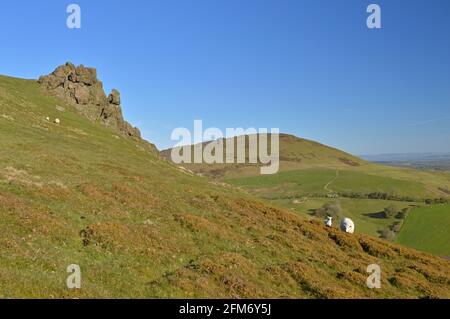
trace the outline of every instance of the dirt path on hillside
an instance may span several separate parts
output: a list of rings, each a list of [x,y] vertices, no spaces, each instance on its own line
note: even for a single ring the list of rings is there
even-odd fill
[[[336,176],[324,186],[324,190],[328,192],[329,193],[333,193],[334,191],[328,187],[332,184],[332,183],[336,181],[339,176],[339,170],[336,170]]]

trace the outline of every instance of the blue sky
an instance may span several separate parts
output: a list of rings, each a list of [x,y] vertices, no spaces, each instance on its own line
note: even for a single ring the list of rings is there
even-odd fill
[[[40,1],[17,1],[0,3],[0,74],[29,78],[49,73],[58,65],[67,61],[97,68],[106,90],[117,88],[121,93],[125,118],[140,128],[146,138],[161,148],[174,145],[169,136],[175,127],[193,128],[194,119],[202,119],[205,127],[269,127],[277,127],[282,131],[318,141],[355,154],[418,152],[450,152],[450,0],[397,1],[331,0],[193,0],[189,1],[149,0],[108,1],[104,0]],[[371,3],[380,4],[382,11],[382,30],[369,30],[366,26],[366,6]],[[78,3],[82,10],[82,29],[72,31],[66,27],[66,6],[71,3]]]

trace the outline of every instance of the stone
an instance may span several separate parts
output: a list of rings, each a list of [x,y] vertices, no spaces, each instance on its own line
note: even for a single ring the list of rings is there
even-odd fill
[[[110,94],[108,98],[109,103],[116,105],[120,105],[120,93],[115,89],[113,89]]]
[[[81,86],[76,86],[74,89],[74,96],[77,103],[83,105],[87,105],[89,102],[89,91],[86,87],[79,85]]]
[[[97,77],[97,73],[96,69],[83,66],[84,65],[76,66],[68,61],[67,63],[58,67],[50,74],[39,78],[38,83],[52,95],[62,99],[70,104],[74,105],[76,109],[90,120],[94,122],[100,120],[105,125],[114,128],[123,135],[131,139],[142,140],[140,130],[124,120],[121,108],[121,100],[119,91],[114,88],[107,97],[104,91],[102,82]],[[145,145],[151,151],[157,151],[153,144],[146,142]]]

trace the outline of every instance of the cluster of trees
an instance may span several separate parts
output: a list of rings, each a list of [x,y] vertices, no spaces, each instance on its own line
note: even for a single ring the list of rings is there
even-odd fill
[[[387,219],[392,217],[396,215],[398,212],[397,206],[391,205],[387,207],[386,207],[383,212],[383,217]]]
[[[396,218],[403,220],[406,219],[407,216],[411,210],[411,207],[405,207],[407,208],[403,208],[397,215]]]
[[[367,193],[367,194],[352,192],[346,192],[344,193],[340,193],[338,194],[342,197],[350,198],[365,199],[370,199],[389,200],[400,201],[409,202],[420,201],[416,199],[408,196],[401,196],[380,192]]]
[[[382,214],[383,218],[385,218],[387,219],[395,216],[395,218],[400,219],[402,220],[406,218],[409,213],[411,209],[411,207],[407,207],[400,210],[394,205],[390,205],[383,210]]]
[[[314,210],[313,215],[317,217],[325,218],[329,216],[334,218],[338,217],[342,210],[341,206],[338,204],[324,204],[323,206],[319,208]]]
[[[402,196],[390,194],[382,192],[374,192],[365,194],[361,193],[351,192],[345,192],[343,193],[339,193],[339,196],[348,198],[365,199],[391,200],[395,201],[412,202],[424,202],[427,204],[446,204],[450,202],[449,199],[444,198],[422,199],[415,198],[408,196]]]
[[[411,207],[407,207],[400,210],[394,205],[390,205],[390,206],[385,208],[383,212],[383,218],[389,218],[394,216],[398,220],[393,223],[390,227],[381,231],[381,238],[391,241],[395,240],[396,237],[400,231],[403,224],[404,220],[407,216],[411,210]]]
[[[426,198],[425,203],[429,205],[434,204],[445,204],[449,203],[449,200],[444,198],[437,198],[433,199],[427,199]]]
[[[381,238],[383,238],[390,241],[394,241],[396,237],[400,231],[404,221],[403,220],[399,220],[399,221],[394,222],[390,227],[381,231]]]

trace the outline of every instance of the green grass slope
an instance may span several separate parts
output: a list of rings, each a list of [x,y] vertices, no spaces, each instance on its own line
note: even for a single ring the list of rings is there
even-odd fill
[[[327,228],[317,221],[311,221],[289,210],[274,207],[235,188],[193,174],[148,151],[143,142],[124,138],[113,130],[98,123],[92,123],[76,112],[73,107],[47,95],[34,81],[0,76],[0,297],[86,298],[125,297],[151,298],[156,297],[211,297],[390,298],[410,298],[450,297],[449,261],[361,234],[347,235],[334,228]],[[366,287],[366,266],[377,262],[382,268],[382,289],[371,290]],[[71,264],[79,264],[82,272],[82,289],[69,291],[66,286],[66,267]],[[47,121],[46,116],[62,120],[60,126]]]
[[[260,192],[270,193],[296,194],[300,196],[308,194],[326,195],[331,192],[346,194],[349,193],[368,194],[378,192],[382,192],[392,196],[401,196],[422,198],[426,190],[425,186],[421,183],[416,181],[410,181],[394,178],[367,174],[359,171],[349,170],[313,169],[304,169],[306,170],[285,171],[272,175],[263,175],[231,179],[227,181],[238,186],[242,186],[249,189],[256,189]],[[277,187],[276,193],[272,190]],[[283,188],[281,192],[280,187]]]
[[[450,205],[432,205],[434,206],[423,207],[415,209],[411,212],[406,220],[398,237],[397,242],[402,244],[439,255],[450,257],[450,240],[449,236],[450,214]]]
[[[334,168],[338,169],[355,167],[367,164],[367,162],[349,154],[313,141],[300,138],[287,134],[279,134],[280,171],[285,171],[299,169],[315,168],[319,167],[324,168]],[[259,164],[203,164],[183,164],[183,166],[197,172],[214,178],[227,179],[237,177],[246,177],[260,175]],[[162,155],[170,160],[172,149],[168,149],[161,151]],[[246,162],[248,163],[248,147],[249,139],[247,135],[245,148]],[[236,146],[236,138],[229,138],[233,140]],[[209,142],[206,142],[201,146],[205,147]],[[270,138],[268,138],[269,148],[270,150]],[[235,146],[235,159],[237,153]],[[224,141],[224,146],[228,143]],[[194,145],[191,152],[193,154]]]
[[[261,175],[257,164],[182,164],[187,168],[202,175],[210,176],[238,187],[255,196],[271,201],[275,205],[289,209],[307,217],[311,216],[312,211],[328,203],[337,204],[342,208],[342,216],[351,218],[357,223],[357,231],[374,236],[380,236],[390,230],[398,220],[394,218],[379,218],[380,212],[392,205],[402,209],[407,207],[424,205],[427,199],[449,201],[450,180],[448,173],[390,167],[368,163],[353,156],[321,144],[284,134],[280,134],[280,171],[273,175]],[[439,245],[433,252],[440,255],[446,251]],[[446,228],[450,227],[450,223],[447,219],[443,221],[442,227]],[[164,156],[170,158],[170,149],[162,152]],[[416,245],[413,241],[411,247],[423,249],[422,245]],[[450,234],[443,238],[450,242]]]
[[[446,173],[385,166],[370,163],[352,155],[328,146],[312,141],[285,134],[279,134],[280,169],[278,174],[270,176],[260,176],[260,164],[183,164],[182,166],[202,175],[208,176],[221,180],[230,180],[238,184],[245,184],[249,183],[254,185],[260,182],[262,187],[272,184],[289,183],[293,180],[304,180],[303,186],[305,191],[324,192],[323,186],[334,179],[337,170],[341,175],[333,182],[333,186],[337,192],[354,192],[362,195],[374,191],[406,197],[435,198],[450,198],[450,175]],[[161,151],[163,156],[169,159],[172,149]],[[248,137],[246,137],[246,157],[248,161]],[[209,143],[205,142],[203,147]]]

